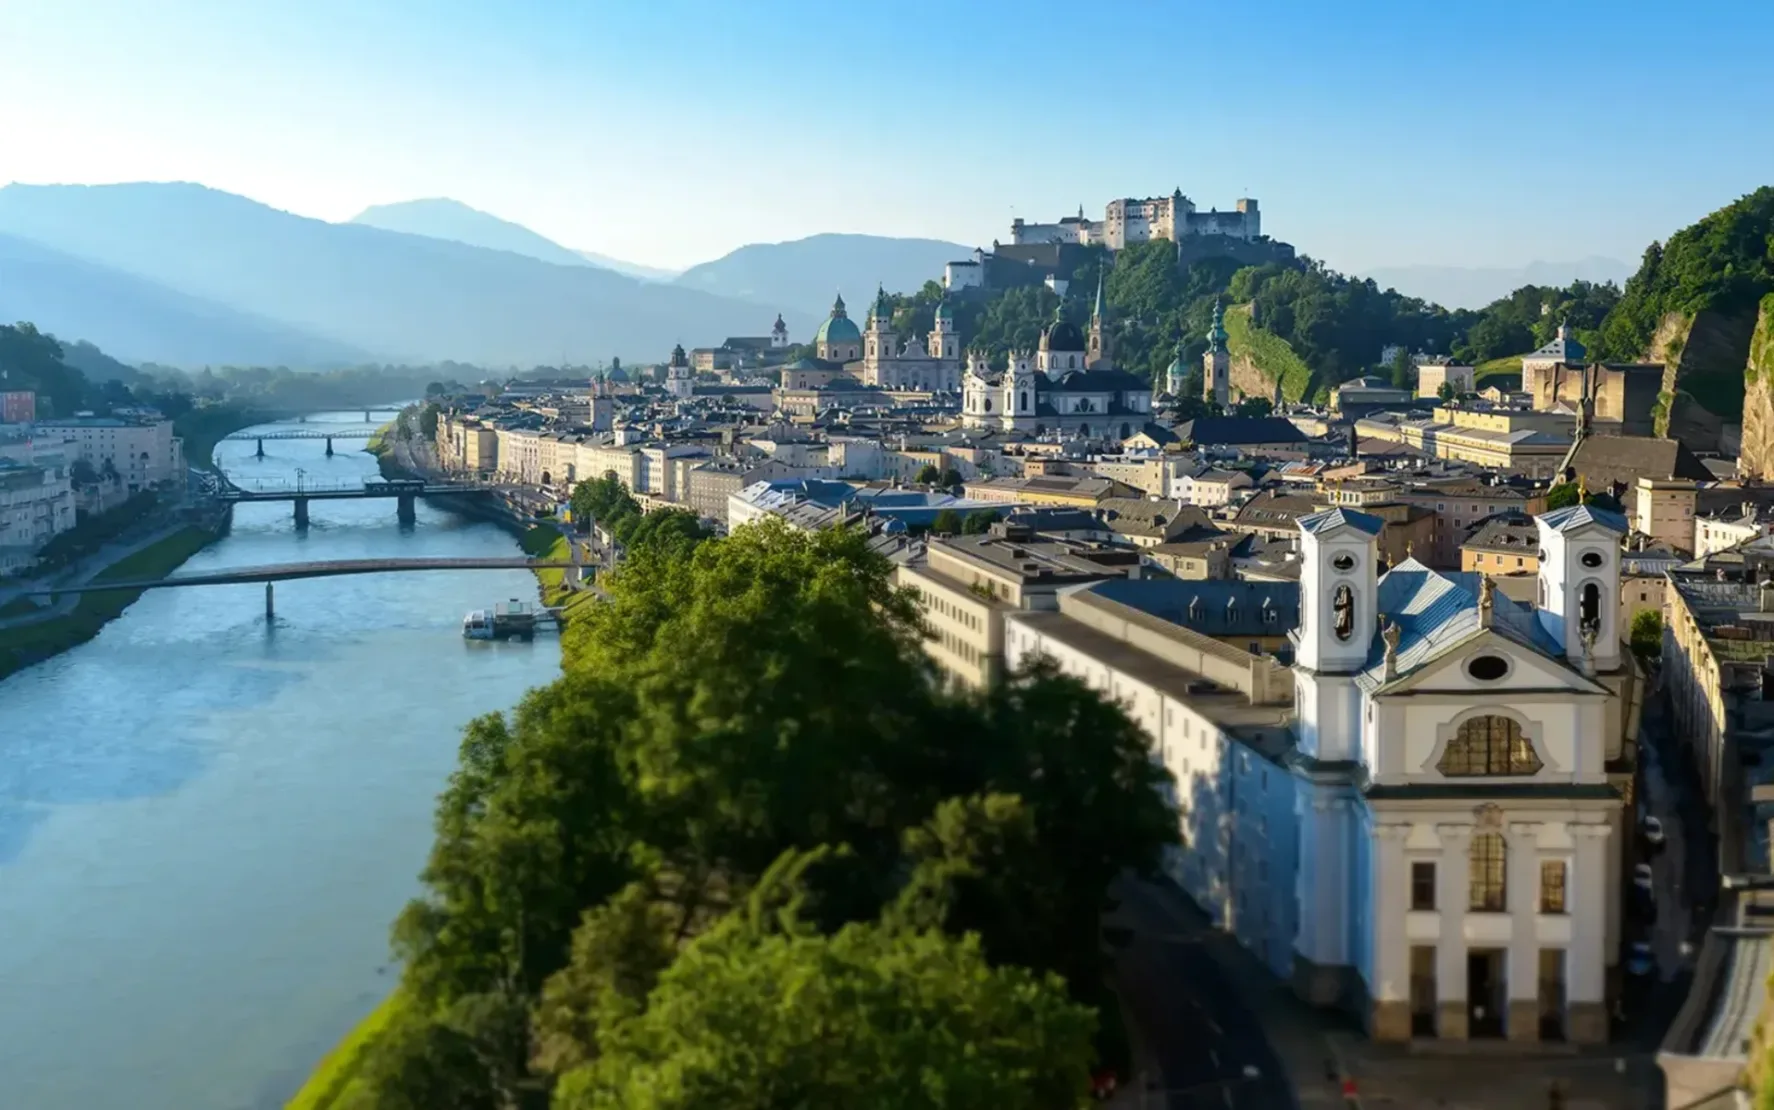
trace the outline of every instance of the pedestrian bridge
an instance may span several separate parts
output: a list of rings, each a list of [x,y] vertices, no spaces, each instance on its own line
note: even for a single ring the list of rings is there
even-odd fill
[[[506,570],[567,569],[581,565],[570,562],[511,557],[469,558],[407,558],[336,560],[229,568],[203,573],[179,575],[156,579],[114,581],[67,587],[51,587],[30,591],[38,595],[58,595],[216,585],[267,583],[297,579],[365,574],[460,570]]]
[[[359,428],[339,428],[295,429],[266,432],[236,432],[221,438],[230,441],[258,441],[338,439],[368,439],[376,433],[376,426],[366,426]]]
[[[486,487],[470,483],[434,482],[422,480],[376,480],[334,485],[316,485],[303,482],[259,482],[247,487],[229,478],[216,493],[217,499],[225,503],[292,502],[296,527],[306,527],[309,522],[309,502],[316,500],[395,499],[397,503],[397,519],[403,523],[411,523],[415,518],[416,498],[486,492]]]

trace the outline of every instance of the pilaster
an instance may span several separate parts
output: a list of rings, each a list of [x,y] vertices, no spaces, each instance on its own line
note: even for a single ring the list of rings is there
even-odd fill
[[[1468,1037],[1467,980],[1466,947],[1464,929],[1469,900],[1469,848],[1474,829],[1471,824],[1443,824],[1435,827],[1443,848],[1437,868],[1437,904],[1441,926],[1436,952],[1437,1008],[1437,1033],[1442,1039],[1463,1040]]]
[[[1505,832],[1508,853],[1506,866],[1508,909],[1512,921],[1506,971],[1507,998],[1506,1031],[1508,1039],[1518,1041],[1537,1040],[1539,1035],[1538,1010],[1538,977],[1539,959],[1536,920],[1539,910],[1539,857],[1538,842],[1541,825],[1534,823],[1510,823]]]
[[[1610,862],[1607,842],[1613,831],[1609,822],[1574,824],[1569,827],[1575,846],[1573,865],[1568,880],[1568,904],[1572,919],[1572,941],[1566,956],[1566,992],[1575,1025],[1577,1003],[1605,1003],[1605,939],[1609,909],[1607,873]]]

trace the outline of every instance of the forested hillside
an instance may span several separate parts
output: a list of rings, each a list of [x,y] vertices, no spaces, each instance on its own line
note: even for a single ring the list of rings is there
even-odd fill
[[[1596,328],[1620,295],[1616,287],[1580,281],[1564,289],[1529,285],[1484,309],[1452,311],[1334,271],[1313,260],[1243,267],[1227,259],[1206,259],[1178,268],[1171,243],[1150,241],[1123,249],[1107,271],[1104,290],[1115,362],[1139,374],[1160,376],[1179,350],[1190,365],[1200,360],[1215,301],[1250,307],[1239,327],[1256,326],[1251,336],[1281,340],[1290,351],[1260,361],[1272,378],[1298,376],[1293,367],[1303,363],[1309,378],[1283,388],[1288,398],[1324,399],[1331,387],[1363,373],[1390,371],[1380,363],[1383,350],[1392,345],[1473,362],[1525,353],[1549,339],[1560,320],[1568,319],[1580,336]],[[1010,350],[1034,347],[1059,306],[1080,326],[1088,320],[1108,253],[1088,250],[1073,272],[1063,299],[1042,285],[994,291],[984,298],[957,297],[957,322],[969,347],[985,351],[998,366]],[[895,298],[895,322],[902,334],[922,334],[930,328],[941,287],[931,281],[916,293]]]

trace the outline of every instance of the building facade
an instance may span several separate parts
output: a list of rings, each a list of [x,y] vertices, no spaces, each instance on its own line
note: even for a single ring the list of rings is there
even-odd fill
[[[864,332],[862,383],[884,389],[959,393],[963,361],[960,340],[951,307],[945,299],[937,304],[933,329],[923,343],[914,336],[901,343],[893,328],[891,303],[883,290],[879,289]]]
[[[36,429],[43,438],[66,442],[72,455],[99,472],[115,472],[131,493],[167,483],[183,484],[186,473],[181,440],[173,434],[173,422],[161,417],[80,416],[37,422]]]

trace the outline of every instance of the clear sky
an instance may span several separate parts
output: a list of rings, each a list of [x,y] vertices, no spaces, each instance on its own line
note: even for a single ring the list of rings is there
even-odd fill
[[[1257,196],[1267,231],[1344,270],[1403,263],[1504,267],[1597,254],[1635,261],[1646,244],[1774,177],[1774,4],[1752,0],[1686,0],[1678,6],[1622,0],[1304,0],[1090,4],[1019,0],[736,2],[720,0],[0,0],[0,182],[196,181],[320,219],[345,220],[370,204],[444,195],[524,224],[566,245],[660,266],[687,266],[744,244],[835,231],[928,236],[987,246],[1015,215],[1037,220],[1180,187],[1203,208]]]

